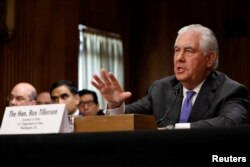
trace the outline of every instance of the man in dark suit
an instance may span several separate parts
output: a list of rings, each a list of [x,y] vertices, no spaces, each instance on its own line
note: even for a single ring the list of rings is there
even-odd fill
[[[196,128],[219,127],[241,126],[247,123],[247,115],[249,102],[248,91],[245,86],[231,79],[224,74],[216,70],[218,63],[219,50],[217,40],[213,32],[208,28],[198,24],[183,27],[178,31],[178,35],[175,42],[174,49],[174,69],[175,75],[158,80],[154,82],[144,97],[136,102],[125,106],[124,100],[131,96],[131,92],[124,92],[114,75],[111,73],[107,73],[103,68],[101,71],[101,78],[94,74],[92,83],[101,93],[107,101],[107,114],[130,113],[153,114],[159,127],[176,128]]]

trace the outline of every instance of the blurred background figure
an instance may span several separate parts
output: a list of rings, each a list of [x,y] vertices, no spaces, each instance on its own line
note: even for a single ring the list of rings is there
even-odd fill
[[[51,104],[52,102],[50,95],[51,94],[47,91],[42,91],[44,92],[40,92],[37,97],[37,104]]]
[[[50,91],[50,95],[52,100],[52,103],[57,104],[66,104],[67,112],[68,110],[68,115],[76,116],[79,115],[79,110],[77,106],[79,103],[79,99],[78,90],[76,86],[71,81],[65,80],[59,80],[51,85]]]
[[[80,101],[78,105],[78,107],[80,111],[80,115],[87,116],[104,115],[103,110],[100,110],[97,96],[96,92],[87,89],[83,89],[78,92],[80,97]]]
[[[68,80],[59,80],[57,81],[51,85],[50,90],[50,94],[52,101],[53,104],[66,104],[66,108],[68,113],[68,117],[70,126],[70,131],[73,132],[74,132],[74,117],[75,117],[79,115],[79,110],[77,106],[79,103],[79,99],[78,90],[75,84]]]
[[[17,106],[32,105],[36,105],[37,92],[34,86],[29,83],[23,82],[21,83],[19,83],[14,86],[11,91],[10,94],[7,99],[9,103],[9,106]]]

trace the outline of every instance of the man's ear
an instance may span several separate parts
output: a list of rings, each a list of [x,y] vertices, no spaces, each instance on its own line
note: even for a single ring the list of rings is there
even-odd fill
[[[207,60],[207,67],[210,68],[211,68],[216,60],[217,56],[215,51],[210,51],[212,52],[208,52],[210,53],[206,56]]]

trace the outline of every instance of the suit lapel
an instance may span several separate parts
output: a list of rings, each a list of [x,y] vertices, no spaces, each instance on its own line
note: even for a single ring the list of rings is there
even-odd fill
[[[216,81],[216,77],[214,73],[212,73],[206,80],[202,86],[199,92],[195,102],[193,106],[192,111],[189,118],[189,122],[198,121],[196,120],[201,120],[207,113],[213,99],[214,99],[216,88],[217,90]]]

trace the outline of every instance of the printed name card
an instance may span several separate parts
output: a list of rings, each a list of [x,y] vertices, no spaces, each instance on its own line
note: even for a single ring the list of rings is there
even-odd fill
[[[6,107],[2,123],[1,130],[1,134],[31,134],[54,133],[65,133],[70,132],[68,116],[68,114],[64,104],[48,104],[46,105],[38,105],[24,106],[20,106]]]

